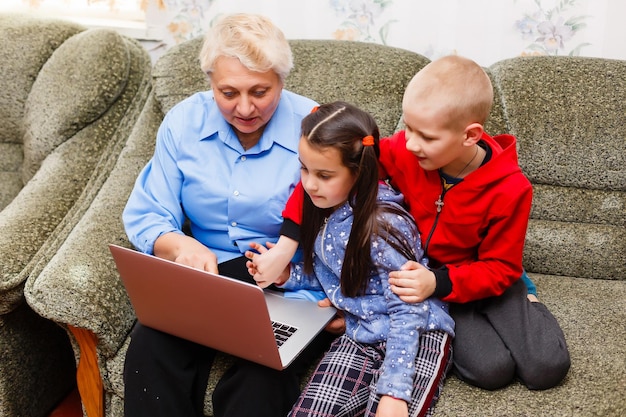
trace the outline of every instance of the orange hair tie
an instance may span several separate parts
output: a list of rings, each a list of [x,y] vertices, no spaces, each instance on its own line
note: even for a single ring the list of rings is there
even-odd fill
[[[373,146],[375,143],[374,137],[370,135],[363,137],[362,142],[363,146]]]
[[[311,113],[312,113],[316,112],[319,108],[319,106],[314,106],[311,110],[310,114]]]

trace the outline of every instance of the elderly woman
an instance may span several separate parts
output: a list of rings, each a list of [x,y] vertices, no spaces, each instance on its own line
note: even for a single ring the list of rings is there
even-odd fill
[[[158,132],[154,156],[140,173],[123,214],[124,225],[130,240],[138,250],[197,268],[253,281],[247,271],[244,253],[252,242],[276,241],[282,221],[281,212],[299,177],[300,167],[297,151],[301,120],[317,103],[283,89],[283,82],[293,65],[290,47],[281,31],[265,18],[247,14],[225,16],[208,32],[200,54],[201,67],[210,80],[211,90],[193,95],[172,108],[165,117]],[[125,362],[125,416],[201,416],[209,372],[216,352],[212,349],[160,332],[137,323],[133,331]],[[277,417],[286,415],[299,395],[299,375],[311,359],[304,355],[285,371],[277,371],[239,359],[219,382],[213,394],[214,416],[242,417],[257,416]],[[309,349],[314,355],[326,347],[331,335],[324,333]],[[191,234],[182,232],[187,221]]]

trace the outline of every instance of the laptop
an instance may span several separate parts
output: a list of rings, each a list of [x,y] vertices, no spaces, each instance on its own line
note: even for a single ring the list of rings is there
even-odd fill
[[[146,326],[279,370],[286,368],[322,330],[337,312],[333,307],[319,307],[316,302],[285,297],[280,293],[262,289],[256,285],[221,275],[214,274],[113,244],[109,244],[110,250],[139,322]]]

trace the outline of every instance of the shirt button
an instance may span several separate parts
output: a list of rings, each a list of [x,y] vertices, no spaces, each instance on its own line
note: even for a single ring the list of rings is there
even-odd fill
[[[238,226],[237,225],[237,222],[233,221],[232,223],[231,221],[231,226],[234,227]]]
[[[242,156],[241,157],[241,161],[246,161],[247,157],[244,155]]]
[[[240,192],[239,194],[239,191],[234,191],[233,194],[235,196],[239,196]]]

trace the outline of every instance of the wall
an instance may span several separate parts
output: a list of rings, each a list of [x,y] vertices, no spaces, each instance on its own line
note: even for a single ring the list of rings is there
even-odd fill
[[[216,17],[224,13],[243,11],[261,13],[271,18],[285,33],[288,38],[349,39],[387,44],[415,51],[432,59],[452,52],[469,57],[484,65],[509,57],[528,54],[593,56],[620,59],[626,59],[626,26],[622,23],[626,12],[626,2],[619,0],[442,0],[436,2],[422,0],[145,0],[147,23],[162,34],[163,42],[151,44],[155,56],[182,40],[201,35]]]

